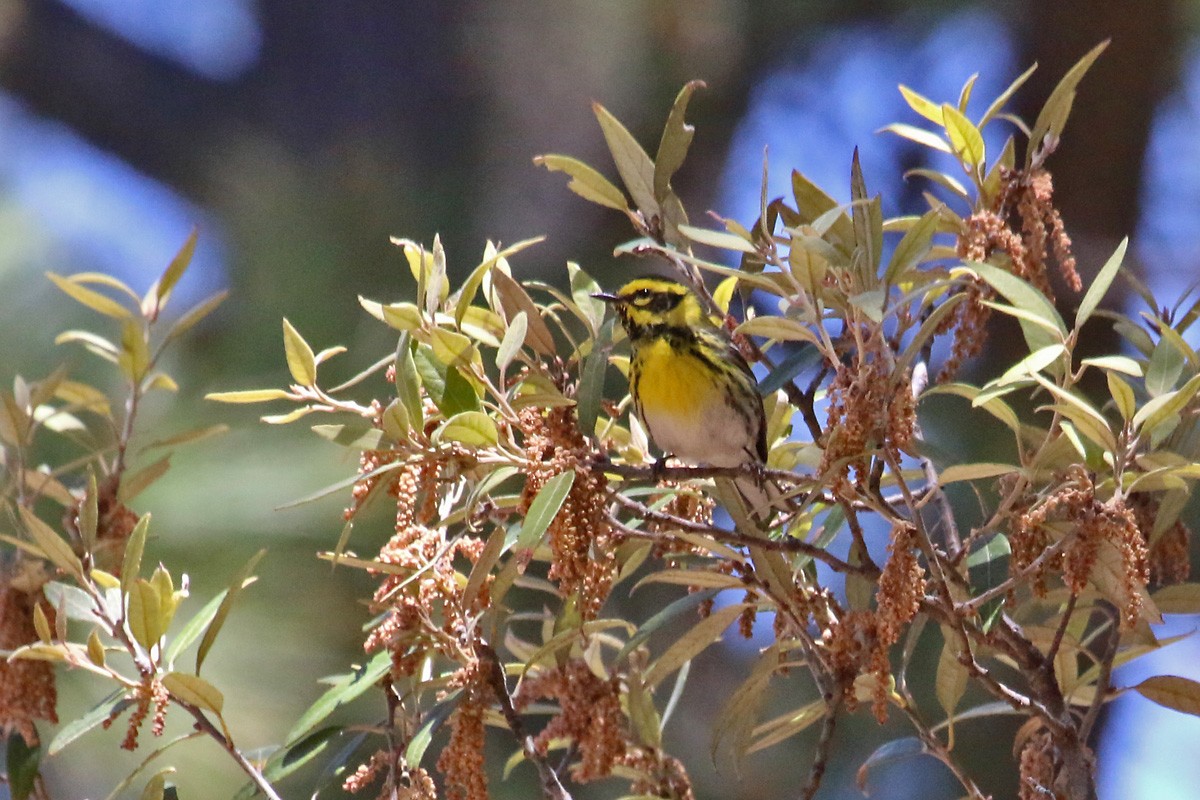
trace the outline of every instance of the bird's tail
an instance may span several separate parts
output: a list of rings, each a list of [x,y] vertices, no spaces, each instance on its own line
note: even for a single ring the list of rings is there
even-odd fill
[[[787,498],[782,490],[774,481],[750,475],[739,475],[731,478],[719,477],[715,479],[717,498],[740,528],[748,521],[753,528],[763,529],[775,510],[784,510],[788,507]]]

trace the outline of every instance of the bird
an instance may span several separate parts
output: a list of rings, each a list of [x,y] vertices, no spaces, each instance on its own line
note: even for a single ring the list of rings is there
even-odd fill
[[[766,416],[754,373],[725,330],[715,325],[704,311],[695,292],[680,282],[665,277],[646,276],[628,282],[615,292],[591,295],[613,307],[632,345],[628,384],[635,411],[657,449],[690,465],[732,468],[753,465],[764,467],[767,459]],[[732,482],[752,518],[762,521],[779,495],[778,488],[749,474],[736,476]]]

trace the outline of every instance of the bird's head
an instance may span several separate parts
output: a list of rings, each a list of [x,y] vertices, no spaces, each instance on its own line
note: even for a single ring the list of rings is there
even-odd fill
[[[649,328],[693,328],[705,322],[699,301],[693,291],[679,282],[663,277],[651,276],[636,279],[624,285],[614,294],[600,293],[593,296],[614,306],[626,330],[632,332]]]

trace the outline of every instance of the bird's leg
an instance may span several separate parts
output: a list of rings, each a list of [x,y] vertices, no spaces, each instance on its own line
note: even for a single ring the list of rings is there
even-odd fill
[[[664,478],[665,472],[667,465],[667,460],[673,456],[668,453],[664,453],[651,464],[651,477],[656,483],[661,482]]]

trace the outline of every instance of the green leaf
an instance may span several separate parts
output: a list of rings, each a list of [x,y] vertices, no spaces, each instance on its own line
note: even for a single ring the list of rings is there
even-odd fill
[[[516,551],[529,550],[536,546],[565,501],[575,480],[576,474],[573,470],[558,474],[547,480],[531,503],[520,530],[515,546]]]
[[[314,385],[316,380],[316,369],[315,356],[310,346],[285,317],[282,322],[286,360],[291,376],[296,383],[302,386],[310,387]]]
[[[128,476],[119,484],[118,497],[123,502],[129,502],[160,478],[170,469],[170,456],[169,454]]]
[[[527,334],[525,343],[543,355],[551,356],[555,354],[556,348],[553,336],[532,299],[523,287],[509,275],[500,270],[495,270],[492,274],[492,286],[498,296],[506,318],[510,325],[519,312],[526,312]]]
[[[591,350],[585,359],[581,370],[576,399],[577,403],[576,412],[580,431],[587,437],[594,436],[603,398],[604,381],[615,325],[615,318],[610,318],[599,327],[598,333],[591,343]]]
[[[491,274],[496,264],[521,251],[545,240],[546,236],[539,236],[518,242],[497,252],[489,241],[483,262],[476,267],[464,283],[459,295],[455,309],[455,322],[461,329],[464,320],[479,289],[486,277]]]
[[[1108,386],[1115,405],[1124,420],[1129,421],[1136,412],[1136,401],[1132,387],[1114,372],[1105,371]]]
[[[524,342],[526,337],[528,328],[526,312],[520,311],[511,321],[495,357],[498,370],[504,373]]]
[[[804,325],[792,319],[769,315],[763,315],[748,320],[737,327],[737,333],[748,336],[756,336],[781,341],[803,341],[816,344],[820,343],[817,335]]]
[[[385,650],[375,654],[369,662],[343,677],[326,691],[302,715],[285,738],[286,743],[290,745],[296,743],[339,707],[350,702],[374,686],[391,668],[391,653]]]
[[[914,735],[890,741],[880,746],[862,763],[856,774],[856,782],[860,791],[866,795],[871,770],[886,764],[909,759],[929,752],[923,742]]]
[[[380,449],[383,436],[383,432],[366,420],[356,420],[350,423],[313,425],[312,429],[318,436],[334,443],[351,449],[368,450]]]
[[[134,704],[134,700],[124,696],[124,690],[118,689],[102,700],[84,715],[71,721],[59,729],[47,748],[47,754],[53,756],[86,733],[103,724],[105,720],[116,717],[126,708]]]
[[[988,540],[984,546],[975,550],[968,556],[967,563],[968,567],[972,568],[989,564],[999,558],[1005,557],[1011,553],[1011,548],[1008,538],[1003,534],[998,533]]]
[[[1183,371],[1185,360],[1184,354],[1167,338],[1163,336],[1156,345],[1147,365],[1145,375],[1145,387],[1150,397],[1157,397],[1175,389],[1177,382]]]
[[[222,692],[207,681],[197,675],[175,672],[170,672],[163,676],[162,681],[164,686],[177,698],[183,702],[213,713],[218,716],[222,715],[224,698]]]
[[[932,209],[924,214],[913,227],[908,230],[897,245],[893,252],[883,276],[884,282],[889,285],[899,281],[904,274],[917,267],[932,249],[932,237],[937,231],[940,215],[938,209]]]
[[[1038,116],[1031,131],[1026,159],[1026,166],[1031,165],[1034,154],[1040,150],[1046,137],[1056,139],[1061,135],[1074,99],[1076,88],[1090,67],[1109,44],[1109,40],[1105,40],[1084,55],[1066,74],[1052,92]]]
[[[282,399],[288,399],[292,397],[290,393],[281,389],[264,389],[260,390],[247,390],[209,393],[205,395],[205,399],[218,402],[237,404],[244,404],[265,402]]]
[[[423,420],[423,407],[420,394],[421,378],[414,360],[410,334],[404,333],[399,338],[395,359],[395,382],[397,397],[406,410],[410,424],[420,424]],[[444,377],[441,382],[444,393]]]
[[[1019,319],[1028,347],[1032,351],[1048,345],[1065,341],[1067,332],[1065,324],[1058,312],[1042,293],[1025,281],[1000,268],[978,262],[969,262],[965,265],[1011,303],[1020,312]]]
[[[939,657],[936,673],[935,688],[938,701],[949,720],[953,720],[954,713],[966,689],[968,678],[967,668],[958,659],[959,651],[956,635],[943,626],[944,644]]]
[[[812,223],[825,214],[834,212],[829,230],[845,249],[847,254],[852,251],[854,240],[853,222],[842,212],[833,210],[840,208],[839,204],[819,187],[797,170],[792,171],[792,189],[797,205],[797,209],[806,222]]]
[[[991,478],[1021,470],[1018,466],[1000,463],[979,462],[957,465],[953,465],[941,470],[938,476],[938,483],[942,486],[957,482]]]
[[[226,588],[215,596],[197,613],[174,635],[165,651],[164,661],[170,669],[178,656],[198,639],[202,633],[215,617],[217,612],[228,592]]]
[[[1120,243],[1101,269],[1083,297],[1076,315],[1076,330],[1081,329],[1083,325],[1090,317],[1106,294],[1122,265],[1128,243],[1128,237],[1124,237]]]
[[[39,776],[41,753],[41,745],[30,745],[20,732],[14,731],[7,736],[6,765],[8,792],[13,800],[26,800],[32,796]]]
[[[1035,71],[1038,65],[1035,63],[1013,81],[991,104],[980,119],[979,127],[982,128],[1002,111],[1007,102]]]
[[[909,124],[899,123],[891,123],[881,128],[876,132],[889,132],[937,151],[951,153],[951,147],[943,138],[932,132]]]
[[[1144,680],[1133,688],[1140,694],[1153,702],[1170,709],[1195,716],[1200,716],[1200,683],[1184,677],[1169,675],[1156,675]]]
[[[198,238],[198,227],[193,227],[184,243],[168,265],[165,271],[156,284],[154,293],[155,301],[154,305],[155,313],[162,308],[174,287],[187,269],[193,257]]]
[[[206,627],[196,654],[196,663],[195,674],[199,674],[203,663],[230,611],[234,602],[246,583],[256,565],[266,553],[266,549],[262,548],[242,567],[232,580],[211,621]]]
[[[624,126],[606,109],[598,103],[593,103],[592,107],[621,178],[637,207],[647,219],[660,215],[660,207],[654,192],[655,168],[648,155]]]
[[[229,294],[228,290],[221,290],[206,298],[180,316],[173,324],[164,338],[163,345],[173,341],[198,324],[222,304]]]
[[[465,411],[451,417],[440,430],[440,437],[442,441],[455,441],[469,446],[480,447],[489,447],[496,444],[498,440],[498,432],[495,422],[486,414],[476,411]]]
[[[908,105],[921,116],[939,126],[943,125],[943,119],[942,108],[932,101],[901,83],[898,88]]]
[[[123,594],[128,594],[135,582],[139,577],[148,528],[152,515],[146,512],[138,521],[126,542],[121,571],[121,589]]]
[[[797,709],[793,709],[755,727],[751,734],[758,738],[746,749],[745,754],[751,754],[775,745],[803,731],[823,718],[828,711],[825,700],[818,698]]]
[[[722,634],[751,604],[743,603],[736,603],[715,610],[706,618],[695,624],[672,643],[668,648],[649,668],[645,674],[645,686],[652,688],[719,639]]]
[[[189,444],[224,434],[230,430],[229,426],[223,423],[191,429],[169,437],[148,443],[141,448],[140,453],[153,449]]]
[[[679,225],[678,230],[688,239],[695,242],[716,248],[745,253],[756,253],[757,250],[753,243],[736,234],[718,231],[687,225]]]
[[[594,168],[576,159],[564,155],[548,154],[534,157],[533,162],[553,172],[564,172],[571,178],[566,187],[586,200],[622,212],[628,211],[628,203],[623,193]]]
[[[82,564],[69,543],[25,506],[18,506],[19,514],[30,537],[48,560],[63,571],[82,581],[83,577]]]
[[[685,120],[686,109],[693,93],[697,89],[706,88],[705,83],[696,79],[684,85],[676,98],[661,137],[654,165],[653,184],[654,196],[661,203],[666,199],[670,190],[670,180],[684,162],[694,135],[694,126],[687,124]]]
[[[984,163],[986,156],[985,144],[979,129],[956,108],[949,104],[943,104],[942,108],[945,129],[955,155],[973,172],[977,172]]]
[[[61,290],[73,299],[97,312],[119,320],[131,320],[135,316],[131,310],[105,295],[77,283],[77,276],[69,277],[64,277],[52,272],[46,272],[47,277]]]
[[[1196,375],[1177,391],[1161,395],[1152,399],[1135,413],[1132,423],[1135,429],[1143,427],[1151,431],[1169,418],[1179,413],[1192,399],[1200,389],[1200,375]]]
[[[155,587],[146,579],[137,579],[129,590],[126,617],[126,622],[130,632],[136,641],[148,650],[156,646],[164,633],[161,624],[161,598]]]

